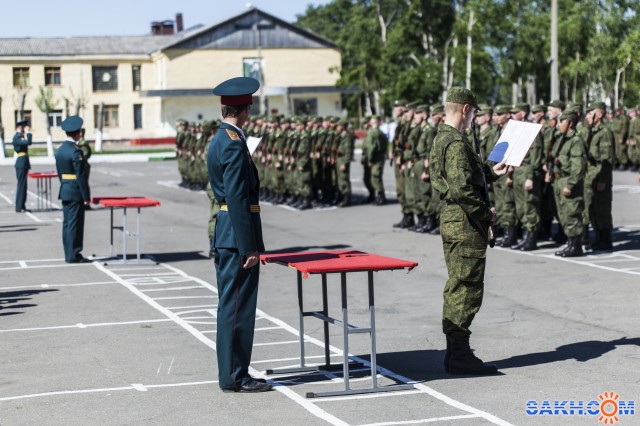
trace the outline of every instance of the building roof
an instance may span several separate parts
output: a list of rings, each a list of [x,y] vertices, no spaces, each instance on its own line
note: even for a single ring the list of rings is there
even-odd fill
[[[334,43],[315,34],[255,8],[251,9],[218,23],[206,26],[200,25],[172,35],[103,36],[47,38],[0,38],[0,57],[41,56],[102,55],[150,55],[155,52],[171,48],[190,49],[256,49],[258,45],[258,35],[256,31],[256,23],[260,34],[260,48],[337,48]]]

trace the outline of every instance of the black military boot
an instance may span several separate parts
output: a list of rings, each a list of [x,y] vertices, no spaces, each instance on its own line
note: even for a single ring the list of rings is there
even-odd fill
[[[393,224],[393,227],[396,228],[404,228],[408,219],[408,215],[404,214],[403,213],[403,217],[400,222]]]
[[[450,335],[446,335],[446,349],[444,357],[444,368],[446,373],[450,372],[449,364],[451,355],[451,348],[453,339]]]
[[[538,235],[538,239],[541,241],[549,241],[552,237],[552,220],[545,220],[541,221],[541,227],[540,231]]]
[[[303,198],[301,203],[299,204],[297,208],[301,210],[304,210],[309,209],[312,207],[312,203],[310,198]]]
[[[347,207],[351,205],[351,201],[349,196],[343,196],[341,193],[340,198],[340,200],[337,205],[339,207]]]
[[[448,367],[448,373],[458,375],[486,375],[497,374],[498,370],[496,366],[492,364],[486,364],[480,359],[474,355],[473,351],[470,347],[469,340],[469,336],[463,337],[447,337],[452,340],[448,344],[449,348]],[[445,371],[446,367],[447,358],[445,353]]]
[[[417,232],[423,232],[422,230],[423,228],[426,224],[426,218],[424,214],[418,214],[417,217],[418,217],[418,221],[414,226],[409,228],[409,230]]]
[[[385,195],[382,193],[378,193],[376,196],[375,200],[375,204],[378,205],[383,205],[387,203],[387,201]]]
[[[584,249],[587,250],[591,250],[591,242],[589,234],[589,230],[587,226],[583,231],[582,239],[581,240],[581,244],[584,245]]]
[[[535,231],[528,231],[527,237],[524,242],[523,246],[519,249],[522,251],[530,251],[537,250],[537,232]]]
[[[504,236],[500,244],[500,247],[506,248],[516,244],[517,240],[517,234],[514,227],[505,227],[504,230]]]
[[[563,230],[561,226],[559,226],[558,231],[557,233],[553,235],[553,241],[557,243],[558,244],[563,244],[567,242],[568,241],[566,235]]]
[[[564,257],[579,257],[584,255],[581,242],[582,242],[582,236],[575,237],[570,237],[569,240],[568,248],[561,252],[559,256]]]
[[[592,245],[592,250],[608,250],[613,248],[611,234],[611,230],[599,230],[600,239]]]
[[[516,250],[521,250],[524,246],[526,242],[529,237],[530,231],[526,229],[525,228],[522,240],[511,246],[511,249]]]
[[[406,215],[407,217],[407,221],[403,229],[410,229],[415,226],[415,222],[414,215],[411,213],[410,213]]]

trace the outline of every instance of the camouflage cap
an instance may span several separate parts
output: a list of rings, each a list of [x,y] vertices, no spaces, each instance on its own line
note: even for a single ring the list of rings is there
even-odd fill
[[[289,117],[284,117],[286,118],[282,118],[281,121],[282,124],[292,123],[292,119]]]
[[[498,105],[495,109],[495,113],[499,115],[508,114],[512,113],[511,112],[511,106],[509,105]]]
[[[421,104],[416,107],[416,113],[420,113],[429,112],[429,106],[425,104]]]
[[[477,103],[476,98],[472,91],[468,89],[461,87],[452,87],[448,90],[446,98],[446,102],[450,103],[461,104],[468,104],[472,106],[477,109],[479,109]]]
[[[313,120],[314,123],[321,123],[323,120],[324,119],[320,116],[316,116]]]
[[[349,125],[349,119],[345,117],[338,121],[338,125],[339,124],[345,127]]]
[[[381,119],[380,115],[372,115],[368,121],[371,121],[372,120],[380,122],[381,120]]]
[[[589,112],[593,110],[598,109],[603,110],[601,111],[606,112],[606,108],[607,108],[605,103],[600,101],[596,101],[598,102],[593,102],[589,104],[586,111]]]
[[[567,108],[567,110],[570,110],[579,113],[581,113],[583,109],[583,105],[580,103],[571,103]]]
[[[444,105],[439,104],[437,105],[432,106],[431,110],[431,114],[433,115],[444,112]]]
[[[335,117],[333,116],[331,117],[330,117],[329,121],[334,124],[339,122],[339,117]]]
[[[295,124],[298,125],[306,125],[307,123],[307,118],[305,117],[297,117],[296,121],[295,119]]]
[[[574,124],[578,122],[578,116],[575,112],[571,110],[567,110],[562,113],[559,117],[559,121],[568,120],[569,120],[575,123]]]
[[[531,112],[534,113],[542,112],[546,113],[547,109],[547,107],[541,104],[537,104],[539,105],[533,105],[535,106],[531,107]]]
[[[414,102],[407,103],[405,106],[406,109],[409,110],[415,110],[419,103],[419,101],[412,101]]]
[[[477,113],[476,112],[476,116],[483,116],[489,114],[490,116],[493,112],[493,109],[490,105],[486,104],[481,104]]]
[[[394,101],[393,106],[396,107],[405,106],[406,102],[407,104],[406,100],[402,99],[399,99]]]
[[[551,107],[559,108],[563,110],[566,108],[566,104],[563,102],[559,100],[554,100],[550,102],[549,102],[548,106]]]
[[[528,114],[530,110],[530,105],[527,103],[517,103],[511,106],[511,113],[513,113],[524,112]]]

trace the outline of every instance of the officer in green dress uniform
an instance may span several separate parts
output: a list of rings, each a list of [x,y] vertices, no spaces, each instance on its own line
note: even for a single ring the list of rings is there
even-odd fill
[[[483,294],[486,250],[489,239],[490,226],[496,219],[495,208],[489,208],[485,198],[487,183],[495,180],[506,173],[506,165],[500,162],[492,169],[484,165],[464,132],[469,128],[478,107],[473,92],[461,87],[453,87],[448,90],[446,100],[446,119],[440,126],[430,156],[430,166],[432,183],[445,202],[441,215],[441,235],[446,263],[449,277],[444,290],[443,329],[447,339],[447,349],[444,362],[445,370],[452,374],[496,374],[497,368],[493,365],[488,365],[475,356],[469,344],[471,322],[481,306]]]
[[[85,212],[85,206],[89,204],[90,200],[89,188],[87,182],[85,163],[85,159],[82,151],[77,144],[81,137],[81,132],[83,121],[79,116],[69,116],[62,122],[61,127],[66,133],[67,138],[55,153],[56,168],[60,182],[59,198],[62,202],[63,208],[63,216],[62,235],[66,263],[77,263],[89,261],[82,256]]]
[[[15,163],[17,183],[16,193],[15,210],[18,213],[30,211],[26,209],[27,187],[27,178],[30,167],[28,148],[32,143],[32,135],[27,129],[27,120],[21,120],[16,123],[16,133],[13,138],[13,145],[17,158]]]
[[[217,314],[216,348],[219,374],[219,387],[226,392],[261,392],[272,390],[270,385],[252,378],[248,371],[252,353],[259,278],[259,253],[265,251],[262,235],[259,200],[259,180],[241,128],[248,116],[252,101],[252,95],[259,89],[259,81],[246,77],[237,77],[224,82],[213,89],[213,94],[221,96],[223,122],[210,144],[207,157],[209,180],[216,199],[220,204],[220,211],[217,218],[213,246],[219,300]]]

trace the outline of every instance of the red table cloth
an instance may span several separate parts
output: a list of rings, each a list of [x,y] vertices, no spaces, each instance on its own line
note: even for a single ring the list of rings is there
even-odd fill
[[[160,202],[156,200],[149,199],[144,197],[123,197],[116,196],[112,197],[92,197],[92,204],[100,204],[106,207],[114,207],[131,208],[146,207],[159,206]]]

